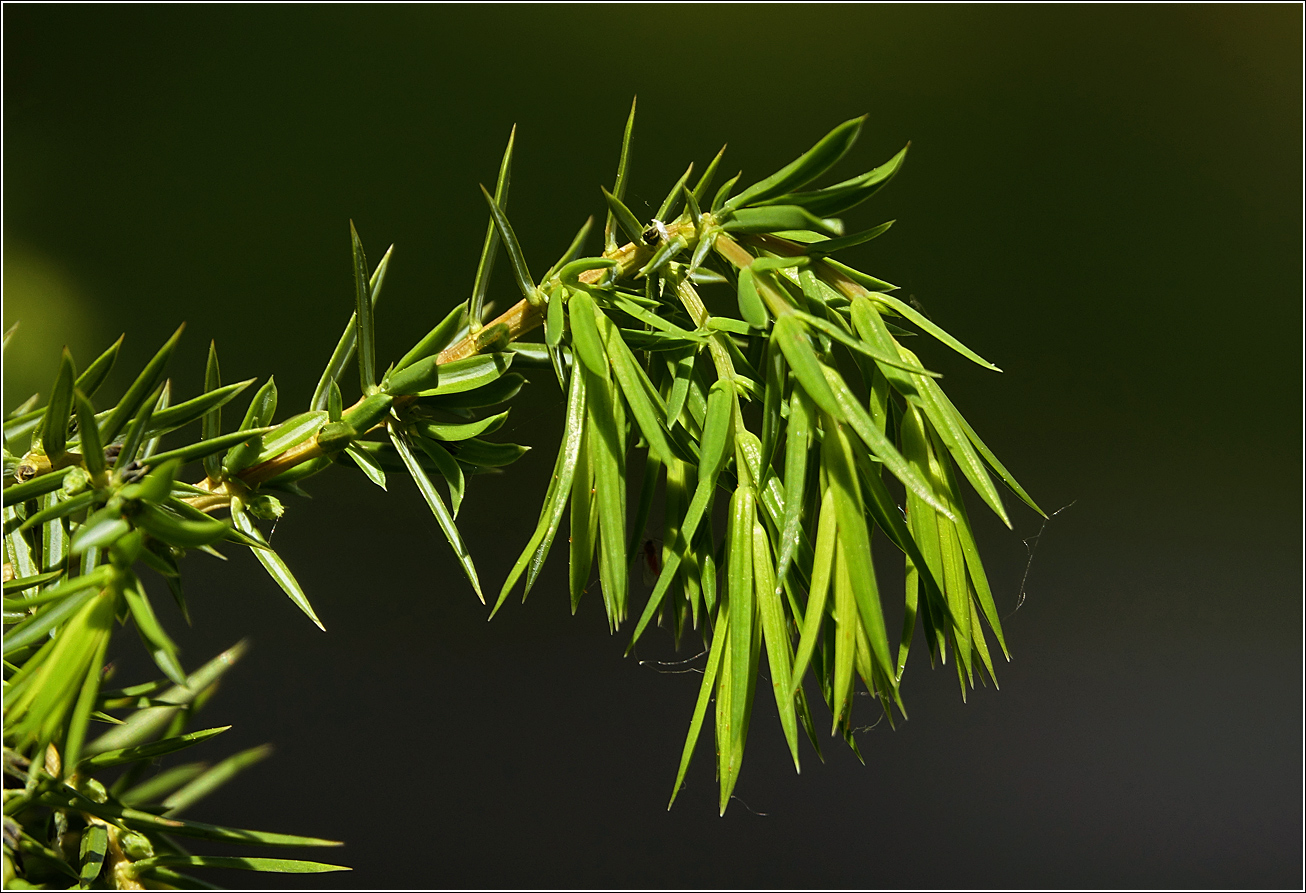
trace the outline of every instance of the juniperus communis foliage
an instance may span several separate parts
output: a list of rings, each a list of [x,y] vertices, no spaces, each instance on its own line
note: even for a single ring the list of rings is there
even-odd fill
[[[112,407],[97,411],[93,399],[114,363],[121,340],[81,371],[66,350],[47,403],[34,397],[9,416],[4,426],[5,883],[190,885],[187,867],[223,866],[278,871],[334,871],[338,866],[287,859],[190,856],[175,839],[189,835],[244,845],[323,846],[333,841],[223,828],[179,818],[180,812],[267,752],[260,748],[220,762],[151,770],[154,758],[201,743],[225,729],[186,730],[240,646],[187,675],[138,570],[161,577],[184,617],[178,560],[186,550],[246,547],[311,620],[321,626],[304,591],[256,524],[282,515],[281,497],[301,495],[303,480],[335,464],[355,468],[382,487],[394,474],[411,478],[430,507],[476,595],[485,601],[479,574],[455,521],[473,474],[510,465],[525,448],[491,440],[531,368],[567,393],[565,429],[537,527],[497,594],[496,613],[519,582],[530,592],[567,516],[572,611],[594,576],[613,632],[634,619],[631,647],[655,620],[703,640],[708,656],[671,800],[681,784],[711,704],[722,812],[739,777],[758,678],[767,680],[796,767],[800,724],[816,745],[816,720],[802,682],[813,674],[833,727],[853,748],[851,706],[857,678],[891,718],[904,709],[898,689],[913,640],[956,669],[962,690],[994,672],[994,648],[1008,650],[962,497],[961,479],[1009,526],[993,474],[1039,511],[942,391],[937,376],[902,341],[922,334],[988,369],[996,368],[894,295],[895,286],[836,261],[838,252],[884,234],[890,223],[847,235],[839,217],[872,196],[900,170],[907,149],[867,173],[821,188],[810,187],[851,149],[864,120],[848,120],[780,172],[740,190],[738,176],[716,185],[720,153],[695,180],[687,169],[650,220],[639,220],[623,202],[634,115],[632,107],[598,254],[589,254],[590,221],[543,277],[529,271],[507,215],[513,140],[502,161],[473,292],[403,356],[382,371],[375,352],[374,315],[392,254],[371,268],[351,226],[355,309],[307,408],[278,423],[275,383],[257,388],[236,429],[223,433],[222,408],[255,382],[222,385],[216,348],[210,347],[203,395],[175,403],[165,369],[182,333],[179,328]],[[103,665],[115,618],[131,620],[164,679],[119,689],[106,688]],[[901,551],[906,570],[905,623],[893,646],[869,545],[876,529]],[[482,321],[490,272],[502,253],[523,298],[494,320]],[[633,605],[627,578],[641,560],[657,573],[648,600]],[[660,550],[643,535],[657,499],[665,519]],[[543,341],[522,340],[542,326]]]

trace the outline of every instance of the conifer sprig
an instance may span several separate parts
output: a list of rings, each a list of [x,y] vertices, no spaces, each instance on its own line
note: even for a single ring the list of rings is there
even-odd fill
[[[48,401],[29,400],[4,424],[5,768],[6,882],[185,883],[187,866],[302,872],[338,867],[283,859],[189,856],[170,843],[174,834],[273,846],[330,845],[329,841],[219,828],[170,817],[256,758],[240,755],[211,768],[179,767],[145,778],[151,759],[204,742],[222,730],[186,731],[188,723],[240,648],[188,675],[140,569],[161,576],[182,618],[188,617],[177,560],[188,550],[248,549],[284,593],[319,627],[324,626],[286,561],[270,547],[257,522],[281,517],[284,497],[304,495],[303,481],[335,464],[354,467],[383,489],[398,475],[413,478],[478,597],[482,579],[456,521],[478,474],[509,466],[528,448],[492,439],[531,370],[546,369],[567,394],[565,429],[536,528],[497,592],[491,617],[520,582],[529,594],[568,517],[571,608],[575,612],[596,568],[610,630],[631,624],[630,648],[656,623],[705,642],[708,660],[671,797],[674,802],[712,702],[722,812],[738,779],[759,678],[766,679],[797,768],[799,725],[817,743],[804,678],[813,674],[836,731],[853,747],[852,704],[857,678],[890,718],[905,711],[898,686],[918,635],[934,662],[953,661],[962,690],[995,676],[992,644],[1009,653],[963,499],[962,480],[1005,524],[1010,524],[994,475],[1035,511],[1039,509],[956,409],[933,372],[902,341],[922,334],[989,370],[997,368],[894,295],[895,286],[836,261],[835,254],[885,234],[892,221],[847,235],[840,216],[870,198],[899,172],[907,149],[865,174],[826,186],[814,185],[852,149],[865,119],[848,120],[774,175],[736,191],[738,176],[713,190],[720,153],[695,182],[687,169],[649,221],[639,219],[621,199],[631,173],[632,106],[613,189],[601,191],[607,216],[601,253],[586,255],[589,221],[542,278],[533,277],[506,211],[515,129],[493,193],[483,188],[490,223],[469,300],[456,306],[404,355],[384,368],[376,352],[377,309],[394,248],[372,269],[352,224],[353,312],[306,408],[279,421],[275,381],[255,388],[238,426],[224,434],[222,409],[255,382],[222,385],[216,346],[210,346],[202,395],[176,403],[165,373],[182,331],[173,334],[112,407],[97,412],[93,398],[115,362],[121,339],[81,373],[66,350]],[[125,689],[105,690],[103,664],[115,617],[131,619],[163,679]],[[905,624],[896,638],[888,627],[870,545],[876,529],[900,550],[906,571]],[[490,321],[480,319],[500,247],[521,300]],[[628,579],[636,563],[647,564],[655,581],[647,599],[634,598]],[[644,529],[658,499],[663,505],[660,549]],[[110,787],[94,776],[128,766]],[[70,829],[81,835],[77,853],[63,845]],[[728,290],[729,301],[708,301],[703,293]],[[103,736],[91,734],[91,721],[113,725]],[[542,342],[522,340],[543,325]]]

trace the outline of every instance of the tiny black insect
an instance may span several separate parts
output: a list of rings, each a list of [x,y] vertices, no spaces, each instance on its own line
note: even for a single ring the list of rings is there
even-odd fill
[[[644,230],[642,234],[643,240],[648,247],[655,247],[670,240],[670,234],[665,224],[661,221],[657,219],[653,219],[649,227]]]

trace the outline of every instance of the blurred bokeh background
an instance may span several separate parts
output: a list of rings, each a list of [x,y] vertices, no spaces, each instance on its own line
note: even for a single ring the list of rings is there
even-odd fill
[[[154,7],[7,5],[4,15],[4,324],[23,323],[4,367],[4,408],[50,386],[62,343],[83,363],[126,331],[120,370],[138,367],[183,319],[189,326],[172,371],[182,393],[199,387],[208,340],[218,340],[225,380],[276,374],[284,413],[306,402],[352,306],[348,221],[354,219],[372,257],[397,244],[379,318],[381,356],[395,358],[469,290],[488,214],[476,183],[492,182],[510,126],[519,126],[510,214],[534,269],[545,269],[589,213],[601,213],[631,96],[639,94],[630,204],[646,218],[689,160],[701,166],[727,141],[726,175],[766,176],[845,118],[871,115],[844,176],[869,168],[913,142],[899,179],[848,219],[854,229],[896,217],[898,225],[849,260],[913,293],[935,320],[1006,370],[1000,377],[929,348],[951,397],[1046,510],[1072,505],[1048,523],[1016,507],[1014,532],[987,518],[979,527],[1015,659],[963,706],[953,672],[915,656],[903,686],[911,721],[860,733],[864,767],[835,739],[795,777],[773,713],[760,704],[735,805],[719,819],[706,736],[676,809],[664,811],[700,676],[623,658],[624,636],[608,637],[597,598],[568,616],[565,562],[556,554],[531,600],[486,619],[411,483],[397,479],[385,494],[344,469],[314,479],[312,503],[292,500],[274,540],[306,586],[329,632],[316,631],[245,554],[186,559],[193,629],[164,616],[193,666],[247,634],[255,647],[206,713],[213,724],[235,723],[209,756],[272,740],[278,753],[192,813],[204,820],[343,839],[353,874],[288,879],[291,886],[1162,886],[1297,886],[1301,879],[1302,701],[1302,9],[1297,6],[654,6]],[[495,589],[533,527],[560,430],[560,395],[546,373],[521,396],[502,434],[537,447],[506,475],[474,479],[460,522],[484,576]],[[668,635],[646,636],[640,659],[674,660]],[[122,635],[122,670],[146,674],[137,643]],[[258,887],[277,878],[226,872],[215,882]],[[501,307],[515,297],[503,269],[491,288]]]

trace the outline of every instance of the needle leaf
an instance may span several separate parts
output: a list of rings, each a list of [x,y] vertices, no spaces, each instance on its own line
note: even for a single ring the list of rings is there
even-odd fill
[[[403,437],[392,430],[389,432],[391,441],[432,512],[455,553],[478,598],[485,603],[473,561],[458,530],[453,517],[439,495],[437,490]]]

